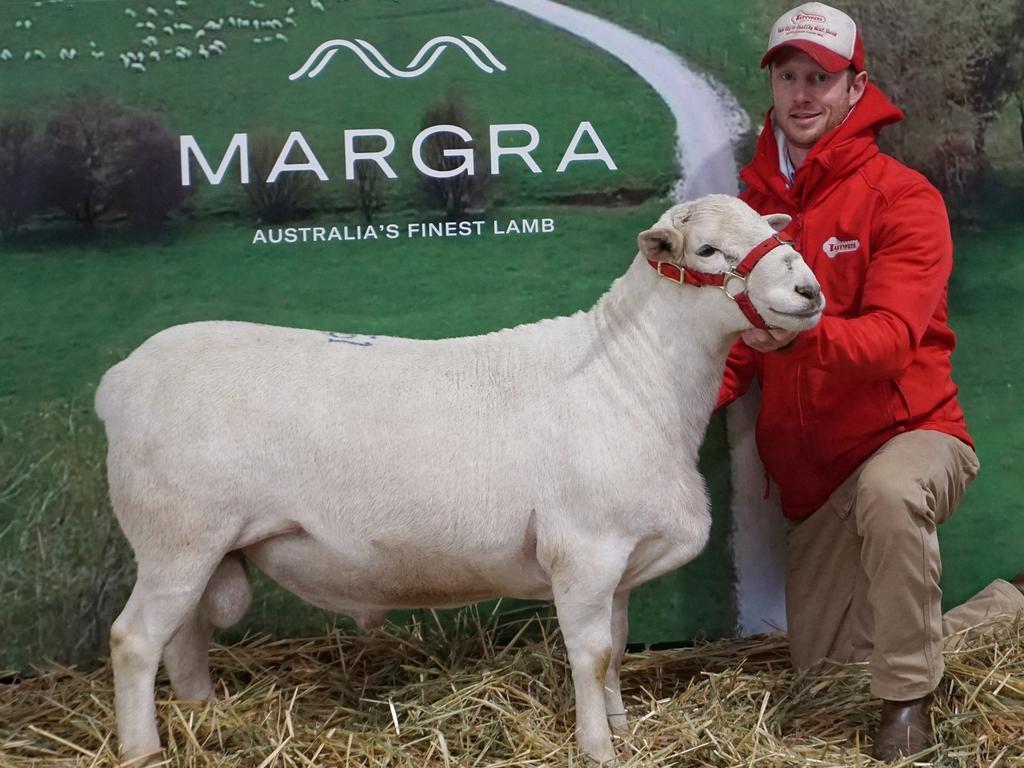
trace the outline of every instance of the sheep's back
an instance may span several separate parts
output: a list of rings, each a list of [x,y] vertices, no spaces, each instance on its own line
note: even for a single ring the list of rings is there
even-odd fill
[[[434,341],[384,337],[375,338],[235,322],[205,322],[172,327],[153,336],[104,376],[96,396],[96,411],[105,424],[111,445],[130,446],[134,454],[189,445],[193,450],[220,451],[227,457],[238,451],[270,453],[297,446],[325,461],[353,462],[353,453],[418,462],[427,453],[439,460],[471,452],[482,458],[494,453],[496,441],[513,453],[517,441],[537,443],[546,428],[556,433],[564,415],[557,404],[564,374],[553,368],[560,364],[559,323],[548,320],[543,332],[531,325],[478,337]]]

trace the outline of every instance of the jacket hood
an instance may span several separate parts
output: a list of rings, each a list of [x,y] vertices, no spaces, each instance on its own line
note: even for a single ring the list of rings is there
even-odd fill
[[[779,170],[778,154],[772,110],[767,113],[763,129],[758,139],[753,160],[740,173],[740,177],[747,185],[790,202],[794,208],[803,208],[810,197],[823,195],[878,152],[875,140],[882,127],[901,121],[904,115],[874,84],[869,82],[861,99],[843,122],[824,135],[811,150],[797,171],[792,186]]]

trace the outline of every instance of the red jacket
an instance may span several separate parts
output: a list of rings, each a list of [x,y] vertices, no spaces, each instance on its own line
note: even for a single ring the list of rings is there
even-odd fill
[[[769,112],[752,162],[739,174],[748,187],[739,195],[759,213],[787,213],[794,218],[786,233],[818,278],[827,301],[825,314],[817,328],[800,334],[789,348],[761,355],[738,341],[730,354],[719,399],[720,408],[746,391],[755,374],[762,385],[762,404],[757,423],[757,444],[765,467],[779,487],[784,514],[792,519],[805,517],[821,506],[854,469],[890,438],[907,430],[930,429],[951,434],[972,445],[951,376],[950,356],[956,340],[948,325],[947,285],[952,266],[952,241],[942,196],[921,175],[879,151],[874,139],[883,126],[900,121],[903,114],[871,84],[843,124],[830,131],[813,147],[790,185],[779,170],[778,151]]]

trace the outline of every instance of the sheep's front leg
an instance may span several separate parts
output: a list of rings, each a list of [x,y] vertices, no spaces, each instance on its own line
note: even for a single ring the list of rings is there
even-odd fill
[[[605,681],[604,690],[605,703],[610,727],[616,731],[624,731],[627,726],[625,707],[622,700],[620,679],[623,656],[628,636],[628,611],[629,591],[622,591],[615,595],[612,605],[611,627],[612,647],[612,654]]]
[[[600,763],[614,763],[617,756],[612,746],[605,702],[604,688],[613,654],[613,641],[611,628],[613,595],[619,577],[600,570],[600,558],[594,558],[587,567],[561,573],[553,581],[553,590],[558,619],[567,648],[576,698],[576,732],[580,749]]]

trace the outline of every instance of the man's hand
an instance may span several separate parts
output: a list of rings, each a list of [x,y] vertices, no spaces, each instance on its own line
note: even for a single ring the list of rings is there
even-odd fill
[[[763,330],[759,329],[752,329],[742,332],[741,337],[745,344],[756,351],[764,353],[775,351],[789,345],[795,339],[799,332],[780,329]]]

